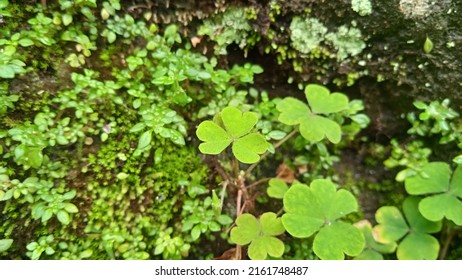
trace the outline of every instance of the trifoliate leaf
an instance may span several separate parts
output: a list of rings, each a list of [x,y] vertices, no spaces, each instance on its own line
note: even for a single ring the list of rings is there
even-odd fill
[[[347,96],[341,93],[331,93],[326,87],[319,85],[313,84],[309,84],[305,89],[305,93],[312,112],[319,114],[326,114],[338,112],[344,110],[348,105],[349,101]]]
[[[434,260],[438,257],[439,247],[438,241],[429,233],[434,233],[440,231],[441,227],[441,222],[433,222],[426,219],[419,213],[418,206],[421,200],[419,197],[410,196],[403,203],[404,219],[399,210],[395,207],[386,206],[379,209],[376,214],[376,219],[379,224],[373,229],[377,234],[377,240],[387,242],[393,242],[402,239],[399,244],[397,250],[397,255],[398,259],[414,259],[419,260],[430,259]]]
[[[241,162],[250,164],[260,161],[260,155],[268,150],[269,144],[260,133],[251,132],[258,119],[255,113],[248,112],[243,113],[238,109],[234,107],[226,107],[221,113],[215,116],[214,121],[205,121],[200,124],[196,132],[199,139],[205,142],[199,145],[200,151],[205,154],[219,154],[232,143],[232,151],[235,157]]]
[[[303,184],[295,184],[288,190],[284,196],[284,207],[286,212],[282,218],[283,225],[290,234],[295,237],[302,238],[309,237],[318,231],[319,232],[314,241],[317,244],[315,252],[320,258],[343,258],[343,253],[355,256],[360,253],[364,245],[364,238],[359,230],[351,225],[338,222],[337,219],[357,210],[358,206],[356,200],[352,194],[345,190],[337,190],[334,184],[330,180],[318,179],[313,181],[309,187]],[[330,253],[326,252],[339,245],[338,244],[342,245]],[[320,239],[317,241],[319,235],[325,227],[329,227],[320,235]],[[344,229],[348,234],[341,233]]]
[[[282,199],[289,188],[285,182],[282,179],[274,178],[269,181],[269,186],[267,190],[267,192],[268,196],[279,199]]]
[[[222,152],[232,141],[232,137],[222,128],[215,123],[211,121],[204,121],[199,125],[196,133],[199,139],[205,143],[200,144],[199,149],[202,153],[207,154],[218,154]]]
[[[445,217],[458,225],[462,225],[462,165],[457,167],[451,179],[451,171],[449,165],[443,162],[430,162],[422,167],[420,173],[405,179],[405,185],[407,192],[414,195],[432,194],[434,195],[426,197],[419,203],[419,210],[424,217],[431,221],[440,221]]]
[[[339,112],[347,108],[349,101],[346,95],[339,93],[330,93],[328,89],[320,85],[310,84],[305,88],[306,97],[310,107],[306,104],[292,97],[288,97],[278,103],[276,107],[280,114],[278,120],[286,125],[300,125],[300,132],[303,137],[313,143],[318,142],[327,137],[329,141],[336,143],[340,142],[342,133],[340,125],[336,122],[318,114],[329,114]]]
[[[284,246],[283,242],[275,237],[274,236],[282,234],[285,230],[280,219],[275,213],[267,212],[262,215],[258,221],[252,214],[244,214],[239,216],[236,220],[236,227],[231,230],[231,240],[239,245],[246,245],[250,243],[248,250],[249,257],[252,259],[266,259],[267,255],[274,257],[280,257],[284,252]]]

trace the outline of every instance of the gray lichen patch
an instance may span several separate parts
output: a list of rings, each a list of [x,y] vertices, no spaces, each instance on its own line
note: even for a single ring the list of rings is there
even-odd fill
[[[437,13],[450,12],[449,7],[453,0],[399,0],[399,8],[406,18],[423,18],[431,15]]]

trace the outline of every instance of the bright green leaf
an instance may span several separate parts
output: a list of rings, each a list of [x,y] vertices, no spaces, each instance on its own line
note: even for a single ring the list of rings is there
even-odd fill
[[[145,131],[140,137],[138,144],[137,149],[141,150],[145,148],[149,145],[150,145],[152,138],[152,130],[147,130],[149,131]]]
[[[309,187],[302,184],[295,184],[288,190],[284,196],[284,207],[286,212],[281,219],[287,231],[294,237],[303,238],[311,236],[322,227],[329,224],[342,217],[357,210],[358,206],[356,200],[352,194],[345,190],[337,190],[334,184],[330,180],[318,179],[313,181]]]
[[[372,226],[368,221],[364,220],[354,225],[364,234],[366,245],[362,253],[355,258],[357,260],[379,260],[383,259],[382,254],[392,253],[396,250],[397,246],[396,242],[384,243],[378,242],[374,236],[376,236],[376,233],[372,231]]]
[[[265,152],[268,148],[268,144],[265,139],[261,134],[257,133],[251,133],[240,138],[233,143],[232,149],[233,153],[238,160],[244,163],[250,164],[260,161],[260,156],[258,155]]]
[[[338,112],[344,110],[348,105],[349,101],[347,96],[343,94],[339,93],[331,93],[326,87],[319,85],[313,84],[309,84],[305,89],[305,94],[311,109],[313,113],[320,114],[326,114]]]
[[[284,138],[287,134],[288,133],[278,130],[274,130],[270,132],[266,135],[272,139],[276,140],[280,140]]]
[[[431,52],[433,48],[433,43],[427,36],[426,39],[424,43],[423,48],[424,52],[427,54]]]
[[[269,196],[275,198],[282,199],[289,188],[285,182],[282,179],[274,178],[269,181],[269,186],[267,190],[268,197]]]
[[[438,241],[429,233],[434,233],[440,231],[441,227],[441,221],[437,222],[430,221],[424,218],[418,209],[419,204],[422,198],[410,196],[403,203],[403,210],[406,221],[397,208],[388,206],[380,208],[377,212],[376,217],[378,224],[374,229],[378,236],[378,241],[397,241],[402,238],[397,249],[397,255],[398,259],[434,259],[438,256],[439,246]]]
[[[278,103],[276,107],[280,113],[278,120],[283,123],[289,125],[296,125],[307,119],[307,118],[311,112],[307,105],[299,100],[291,97],[287,97]]]
[[[443,162],[430,162],[423,166],[418,174],[405,179],[405,186],[408,193],[416,195],[429,194],[434,194],[424,198],[419,205],[419,210],[426,219],[433,221],[439,221],[445,218],[451,220],[458,225],[462,225],[462,166],[458,166],[454,172],[451,180],[451,171],[449,165]]]
[[[196,134],[200,140],[205,142],[199,145],[199,150],[205,154],[219,154],[233,142],[232,149],[234,156],[240,161],[244,163],[254,163],[261,159],[259,155],[267,151],[269,144],[261,134],[257,133],[250,133],[258,120],[256,114],[249,112],[243,113],[235,107],[226,107],[220,114],[215,116],[214,121],[203,121],[198,127]]]
[[[201,231],[200,224],[198,224],[194,226],[191,231],[191,236],[193,240],[197,240],[200,236],[201,235]]]
[[[34,45],[34,43],[31,39],[25,38],[23,38],[18,41],[18,42],[22,47],[26,47]]]
[[[445,193],[424,198],[419,205],[419,209],[423,216],[428,219],[432,221],[441,221],[445,217],[453,222],[458,225],[462,225],[462,201],[456,197],[450,194]]]
[[[284,252],[284,246],[283,242],[275,237],[274,236],[282,234],[285,231],[280,218],[277,217],[275,213],[269,212],[265,212],[258,221],[252,214],[244,214],[239,216],[236,220],[236,227],[231,230],[231,240],[237,244],[242,245],[246,245],[250,243],[248,250],[248,254],[251,259],[266,259],[267,255],[274,257],[280,257]]]
[[[400,244],[397,250],[397,256],[399,260],[437,260],[438,254],[440,247],[437,239],[431,235],[420,233],[411,233],[407,236],[406,236]]]
[[[53,213],[52,209],[48,209],[50,208],[46,209],[43,213],[41,217],[41,220],[43,223],[47,221],[52,217]]]
[[[73,18],[71,14],[63,14],[62,17],[62,21],[65,26],[68,26],[71,22],[72,24]]]
[[[0,78],[11,79],[15,77],[15,72],[14,68],[10,65],[0,65]]]
[[[231,240],[239,245],[246,245],[251,242],[259,236],[260,230],[260,225],[257,219],[253,215],[245,213],[241,215],[236,219],[236,223],[237,227],[236,227],[231,230]]]
[[[341,128],[339,124],[327,118],[315,115],[312,115],[302,122],[300,126],[300,132],[303,137],[313,143],[319,142],[326,137],[333,143],[336,144],[340,142],[341,138]]]
[[[312,84],[306,87],[305,91],[307,100],[310,106],[309,107],[304,103],[292,97],[288,97],[279,102],[276,107],[281,114],[279,116],[279,121],[288,125],[300,125],[300,132],[303,137],[313,143],[319,142],[326,137],[333,143],[340,143],[342,133],[340,125],[336,122],[318,114],[328,114],[342,111],[348,107],[349,101],[346,95],[339,93],[330,94],[329,90],[323,86]],[[360,121],[365,122],[364,118]]]
[[[440,231],[442,226],[441,219],[437,219],[429,220],[422,215],[420,209],[424,202],[420,197],[411,196],[406,199],[403,203],[403,212],[409,225],[413,232],[426,233],[435,233]],[[462,214],[462,210],[460,213]]]
[[[68,213],[69,212],[67,212],[63,210],[59,210],[57,214],[57,217],[60,222],[64,225],[66,225],[70,223],[70,217]]]
[[[34,147],[28,149],[28,163],[31,167],[35,168],[39,168],[42,164],[43,160],[42,148]]]
[[[352,225],[338,221],[331,224],[326,225],[319,231],[314,240],[313,245],[313,249],[316,255],[322,259],[327,260],[343,260],[346,254],[350,256],[356,256],[360,254],[364,247],[365,241],[364,237],[360,230]]]
[[[253,260],[265,260],[268,255],[275,257],[283,256],[282,255],[284,252],[284,243],[276,237],[270,236],[265,236],[255,240],[249,245],[248,252],[249,257]]]
[[[409,232],[409,228],[404,218],[398,208],[391,206],[383,206],[376,211],[375,217],[378,225],[374,227],[374,230],[377,234],[377,241],[384,243],[388,243],[393,242],[398,240],[404,236]]]
[[[146,126],[144,122],[141,122],[136,124],[128,131],[132,133],[137,132],[144,130],[144,129]]]
[[[70,203],[65,203],[64,208],[68,213],[78,213],[78,209],[74,204]]]
[[[218,126],[215,122],[211,121],[203,121],[198,127],[196,132],[197,136],[200,140],[206,142],[200,144],[199,149],[202,153],[207,154],[219,154],[232,142],[232,138],[222,127]]]
[[[13,242],[13,239],[1,239],[0,242],[0,253],[3,252],[7,251],[11,246]]]
[[[247,112],[243,113],[238,109],[234,107],[227,107],[222,110],[221,115],[222,120],[226,130],[232,137],[237,138],[241,137],[250,132],[253,127],[254,127],[258,120],[257,115],[252,112]]]
[[[420,195],[430,193],[436,193],[448,191],[451,173],[450,167],[447,163],[439,162],[430,162],[425,165],[421,168],[420,173],[415,176],[408,177],[405,181],[405,187],[407,192],[412,195]]]

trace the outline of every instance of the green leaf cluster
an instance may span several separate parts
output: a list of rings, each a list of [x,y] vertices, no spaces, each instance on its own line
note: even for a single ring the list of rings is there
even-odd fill
[[[240,161],[248,164],[260,161],[260,155],[267,151],[269,145],[261,134],[256,132],[251,132],[258,120],[257,114],[250,112],[243,113],[238,109],[234,107],[227,107],[222,110],[220,115],[213,121],[203,121],[198,127],[196,133],[198,138],[205,143],[200,144],[199,149],[203,154],[219,154],[232,143],[232,151],[235,157]]]
[[[342,134],[340,125],[327,117],[330,114],[339,112],[347,108],[349,101],[347,96],[341,93],[332,93],[324,86],[314,84],[310,84],[305,89],[305,95],[308,102],[309,106],[303,102],[297,99],[288,96],[277,104],[277,108],[280,112],[279,121],[288,125],[299,125],[300,132],[303,137],[313,143],[318,142],[326,138],[331,142],[336,144],[340,142]]]
[[[399,242],[397,249],[397,257],[401,260],[435,260],[437,259],[440,246],[438,240],[430,234],[440,231],[442,225],[441,221],[431,221],[425,218],[419,211],[419,203],[421,203],[421,199],[410,195],[403,203],[403,209],[404,217],[396,206],[385,206],[378,209],[376,213],[376,218],[378,225],[374,227],[374,231],[377,235],[377,240],[382,243],[390,243]]]
[[[249,257],[253,260],[262,260],[266,259],[268,255],[272,257],[280,257],[284,252],[284,243],[279,239],[275,237],[285,232],[285,230],[281,220],[275,213],[267,212],[262,214],[259,219],[250,214],[241,214],[236,220],[236,226],[231,231],[231,241],[239,245],[246,245],[250,243],[248,250]]]

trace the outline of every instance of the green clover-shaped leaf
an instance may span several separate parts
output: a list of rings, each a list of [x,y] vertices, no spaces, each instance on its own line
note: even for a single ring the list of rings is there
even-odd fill
[[[446,218],[458,225],[462,225],[462,165],[458,165],[451,179],[451,170],[448,164],[443,162],[430,162],[423,166],[419,173],[414,176],[406,178],[405,182],[405,186],[408,193],[414,195],[435,194],[422,199],[419,205],[419,209],[423,216],[429,220],[434,221],[439,221]]]
[[[268,148],[268,144],[263,135],[254,132],[250,133],[258,120],[256,113],[248,112],[243,113],[238,109],[234,107],[227,107],[222,110],[221,114],[212,121],[203,121],[198,127],[196,133],[198,138],[205,143],[199,144],[199,150],[205,154],[219,154],[232,143],[232,151],[235,157],[240,161],[248,164],[257,162],[261,159],[259,155],[264,153]]]
[[[289,188],[285,182],[282,179],[274,178],[269,181],[269,186],[267,189],[267,195],[273,198],[282,199]]]
[[[358,209],[357,201],[352,194],[345,190],[336,190],[336,186],[330,180],[318,179],[313,181],[309,187],[303,184],[295,184],[288,190],[284,196],[284,207],[286,212],[282,218],[283,225],[290,234],[295,237],[302,238],[309,237],[318,232],[314,240],[313,247],[315,254],[322,259],[343,259],[345,253],[351,256],[358,255],[362,250],[365,242],[364,237],[359,229],[350,224],[348,224],[337,220]]]
[[[314,84],[310,84],[305,89],[306,98],[310,106],[297,99],[290,97],[285,98],[277,104],[277,108],[280,113],[279,121],[288,125],[300,125],[300,132],[303,137],[313,143],[319,142],[326,137],[330,142],[335,143],[340,142],[342,133],[340,125],[336,122],[318,114],[329,114],[339,112],[347,108],[348,104],[348,97],[341,93],[330,93],[326,87]]]
[[[274,257],[281,257],[284,251],[284,243],[274,236],[282,234],[285,230],[280,219],[275,213],[268,212],[261,215],[259,220],[250,214],[244,214],[239,216],[236,220],[236,227],[231,230],[231,240],[238,245],[246,245],[250,243],[248,250],[249,259],[266,259],[267,255]]]
[[[207,154],[218,154],[222,152],[232,141],[232,137],[221,127],[213,121],[204,121],[199,125],[196,133],[199,139],[206,142],[199,145],[199,149],[202,153]]]
[[[359,228],[363,234],[365,238],[366,244],[361,254],[354,258],[356,260],[383,260],[383,254],[393,253],[396,249],[397,245],[396,242],[382,243],[378,242],[376,238],[376,233],[372,229],[370,222],[366,220],[356,223],[355,226]]]
[[[313,84],[309,84],[305,89],[305,94],[311,109],[313,113],[320,114],[326,114],[338,112],[344,110],[348,106],[349,100],[347,96],[341,93],[331,93],[326,87],[319,85]]]
[[[421,201],[419,197],[408,197],[403,203],[403,209],[404,217],[396,207],[392,206],[386,206],[379,208],[376,214],[376,219],[379,224],[373,228],[377,235],[377,241],[385,243],[394,242],[401,240],[398,246],[397,253],[398,259],[402,260],[406,259],[429,260],[436,260],[440,247],[437,239],[429,234],[440,231],[441,227],[441,222],[435,222],[425,219],[419,211],[418,206]]]
[[[313,143],[319,142],[326,137],[330,141],[335,144],[340,142],[341,138],[341,128],[339,124],[327,118],[320,116],[316,115],[312,115],[307,117],[304,121],[300,123],[300,132],[303,137]]]

